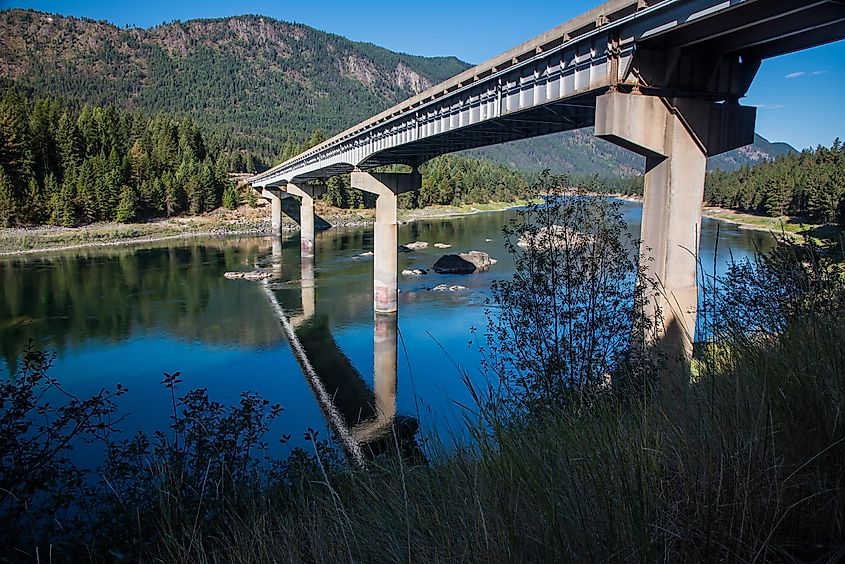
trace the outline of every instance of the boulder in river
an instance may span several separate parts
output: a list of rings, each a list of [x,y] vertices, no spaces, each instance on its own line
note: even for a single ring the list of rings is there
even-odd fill
[[[476,266],[472,262],[465,260],[460,256],[455,254],[446,254],[436,261],[432,268],[439,274],[470,274],[476,271]]]
[[[403,246],[411,250],[423,249],[428,247],[430,243],[422,241],[419,241],[415,242],[409,243]]]
[[[495,259],[490,258],[489,254],[479,251],[471,251],[466,253],[444,255],[433,265],[433,269],[440,274],[470,274],[476,272],[482,272],[488,270],[491,265],[496,263]]]
[[[398,253],[407,253],[412,252],[412,248],[411,250],[408,246],[403,245],[399,245],[397,249]]]
[[[563,248],[567,246],[576,247],[582,245],[589,245],[594,241],[594,237],[590,234],[586,234],[580,233],[566,226],[556,225],[544,227],[535,232],[524,232],[516,244],[524,249],[543,251],[548,251]]]
[[[427,271],[424,269],[405,269],[400,273],[404,276],[419,276],[427,274]]]
[[[442,249],[449,248],[453,245],[441,243],[435,243],[434,246],[436,248]]]
[[[270,278],[274,275],[271,272],[255,270],[257,271],[243,272],[239,271],[233,272],[225,272],[224,277],[228,279],[242,279],[252,281],[262,280]]]
[[[458,285],[453,285],[441,284],[431,289],[432,291],[441,292],[449,291],[450,292],[462,291],[468,289],[464,286]]]

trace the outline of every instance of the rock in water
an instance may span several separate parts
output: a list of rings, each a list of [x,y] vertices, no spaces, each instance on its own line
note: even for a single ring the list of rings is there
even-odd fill
[[[491,258],[488,253],[474,250],[467,253],[460,253],[459,257],[475,265],[476,269],[483,272],[489,269],[489,267],[496,263],[497,261]]]
[[[408,253],[412,251],[413,250],[404,245],[399,245],[397,250],[399,254],[400,253]]]
[[[426,248],[430,245],[428,244],[430,243],[422,241],[418,241],[416,242],[408,243],[405,247],[411,250],[422,249]]]
[[[404,276],[419,276],[427,274],[427,271],[423,269],[405,269],[400,273]]]
[[[555,225],[551,225],[542,228],[535,232],[528,231],[523,234],[516,244],[523,249],[544,252],[567,247],[573,248],[584,245],[589,245],[594,243],[594,237],[590,234],[584,234],[576,231],[567,226]]]
[[[449,248],[453,245],[441,243],[435,243],[434,246],[436,248],[442,249]]]
[[[255,281],[267,279],[272,277],[274,275],[270,272],[264,271],[253,271],[249,272],[225,272],[224,277],[228,279],[242,279],[251,281]]]
[[[476,265],[458,255],[452,254],[441,256],[432,267],[438,274],[470,274],[476,271]]]
[[[468,289],[464,286],[458,285],[453,285],[441,284],[431,289],[433,291],[438,292],[442,292],[446,291],[453,292],[465,290]]]
[[[444,255],[433,265],[433,269],[438,273],[443,274],[468,274],[487,271],[489,267],[497,262],[486,253],[481,251],[472,251],[465,253]]]

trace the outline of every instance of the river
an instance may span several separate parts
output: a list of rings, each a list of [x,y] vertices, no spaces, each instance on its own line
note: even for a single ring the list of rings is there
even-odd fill
[[[499,261],[487,273],[464,276],[429,275],[400,278],[398,327],[375,327],[372,306],[372,257],[361,254],[373,248],[373,228],[330,229],[317,235],[315,263],[300,263],[298,235],[290,234],[274,246],[269,237],[182,240],[136,246],[57,253],[0,259],[0,376],[14,371],[18,356],[31,338],[36,348],[56,350],[57,356],[50,373],[75,395],[87,395],[119,383],[130,389],[119,405],[128,416],[120,425],[126,431],[166,429],[170,413],[169,392],[160,384],[163,372],[181,371],[183,391],[207,387],[211,399],[231,404],[247,389],[283,406],[284,411],[273,427],[273,434],[289,433],[294,437],[286,447],[306,445],[302,434],[311,427],[324,439],[345,424],[353,439],[365,442],[374,431],[373,417],[398,415],[416,444],[435,436],[446,441],[462,436],[460,405],[472,403],[460,371],[479,383],[485,381],[471,329],[486,327],[485,308],[492,280],[511,277],[514,265],[504,250],[501,228],[516,212],[504,211],[455,218],[427,220],[399,226],[399,242],[428,241],[430,247],[399,255],[399,268],[429,268],[443,253],[483,250]],[[730,253],[736,260],[772,246],[770,235],[704,218],[701,239],[701,263],[723,273]],[[279,311],[283,311],[319,376],[320,383],[306,378],[280,323]],[[273,263],[278,277],[270,284],[223,278],[223,273]],[[639,234],[641,204],[625,202],[622,207],[630,229]],[[432,291],[438,284],[463,285],[465,291]],[[393,330],[399,329],[395,357],[390,350]],[[432,247],[436,241],[452,245],[448,251]],[[713,259],[718,225],[718,255]]]

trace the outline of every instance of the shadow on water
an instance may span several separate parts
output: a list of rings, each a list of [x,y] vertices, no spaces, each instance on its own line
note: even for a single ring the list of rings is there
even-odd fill
[[[423,454],[416,440],[419,424],[416,418],[397,415],[396,403],[397,381],[397,315],[374,315],[374,352],[373,388],[368,387],[362,375],[335,341],[330,329],[329,316],[318,311],[313,258],[300,257],[299,304],[292,303],[292,293],[274,291],[272,282],[262,283],[261,288],[278,319],[313,394],[326,420],[348,457],[358,463],[385,452],[398,450],[404,457],[415,463],[424,463]],[[273,238],[270,259],[258,259],[268,265],[276,279],[282,271],[282,238]],[[289,311],[301,312],[290,315]]]

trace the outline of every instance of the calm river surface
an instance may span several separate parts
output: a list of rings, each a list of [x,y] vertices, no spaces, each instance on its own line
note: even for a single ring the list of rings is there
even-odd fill
[[[458,403],[471,401],[456,366],[481,381],[478,351],[470,344],[472,327],[485,329],[484,311],[492,280],[511,277],[513,265],[503,249],[501,228],[515,212],[508,211],[400,225],[400,244],[418,240],[451,244],[449,251],[432,248],[399,255],[399,268],[429,268],[441,254],[478,249],[500,260],[488,273],[463,276],[430,275],[400,278],[396,382],[374,360],[374,323],[372,307],[372,257],[359,256],[373,247],[372,227],[320,232],[313,271],[300,263],[298,234],[288,234],[274,251],[270,238],[198,239],[122,248],[98,249],[0,260],[0,376],[15,370],[16,358],[31,338],[36,347],[55,350],[58,356],[50,373],[75,394],[86,395],[121,382],[131,392],[119,400],[122,410],[130,414],[121,427],[127,431],[166,429],[169,415],[169,395],[161,384],[162,372],[182,371],[183,391],[204,386],[213,400],[234,404],[242,390],[256,392],[285,408],[273,432],[293,434],[292,444],[304,445],[302,435],[310,426],[329,438],[328,414],[318,401],[314,385],[305,377],[279,322],[276,305],[287,314],[340,416],[351,425],[374,416],[377,392],[395,393],[395,404],[384,409],[421,426],[419,436],[435,433],[446,439],[461,428]],[[721,223],[717,269],[723,270],[730,252],[737,259],[771,246],[770,235]],[[278,277],[269,296],[260,282],[225,279],[222,273],[266,264],[274,255]],[[702,231],[702,261],[708,267],[713,264],[717,222],[705,218]],[[639,234],[641,205],[627,202],[623,208],[631,230]],[[441,283],[464,285],[468,289],[456,292],[429,291]]]

